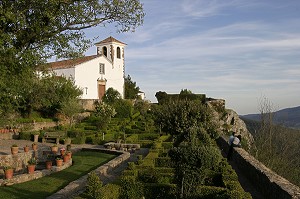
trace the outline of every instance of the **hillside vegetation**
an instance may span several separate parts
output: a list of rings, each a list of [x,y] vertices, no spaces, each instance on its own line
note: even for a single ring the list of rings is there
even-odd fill
[[[255,141],[251,151],[250,152],[254,157],[263,163],[269,168],[298,186],[300,186],[300,152],[299,148],[300,144],[300,130],[288,128],[280,125],[274,124],[272,120],[268,120],[265,118],[273,118],[266,115],[264,120],[259,122],[241,117],[246,124],[248,129],[253,135]]]

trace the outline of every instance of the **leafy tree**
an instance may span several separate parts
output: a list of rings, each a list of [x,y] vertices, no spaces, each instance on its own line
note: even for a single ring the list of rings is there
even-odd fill
[[[94,120],[94,124],[95,124],[98,130],[105,128],[106,126],[110,121],[113,116],[115,116],[116,113],[114,108],[111,106],[107,104],[105,104],[101,102],[100,103],[96,102],[95,107],[95,111],[94,118],[91,119]]]
[[[29,113],[34,108],[39,107],[42,103],[36,98],[35,94],[41,91],[39,87],[35,87],[39,81],[36,78],[35,73],[36,69],[43,70],[42,64],[49,58],[54,56],[61,58],[81,56],[84,51],[91,45],[92,41],[87,40],[83,31],[88,28],[114,23],[119,32],[134,31],[136,27],[142,24],[144,15],[143,6],[139,0],[97,0],[85,1],[69,0],[65,1],[59,0],[55,1],[49,0],[44,1],[40,0],[31,1],[19,0],[13,1],[5,0],[0,2],[0,11],[1,15],[0,28],[0,100],[0,113],[2,118],[11,113],[21,110],[22,113]],[[50,106],[55,109],[59,108],[59,104],[58,107]],[[53,98],[57,101],[56,97]]]
[[[69,123],[70,127],[71,127],[74,121],[74,116],[81,111],[82,107],[80,105],[78,100],[76,99],[70,99],[70,100],[62,102],[60,111],[69,119]]]
[[[111,105],[115,103],[116,103],[117,100],[121,99],[121,94],[116,90],[110,87],[110,88],[107,89],[104,96],[103,95],[103,99],[102,99],[104,103],[111,104]]]
[[[126,78],[125,76],[125,99],[137,99],[139,91],[140,91],[140,89],[137,85],[136,87],[136,82],[133,82],[130,75],[129,74]]]
[[[178,100],[180,101],[171,101],[168,103],[158,106],[153,110],[155,117],[155,122],[163,131],[171,134],[175,137],[176,141],[175,140],[175,145],[179,144],[186,139],[186,130],[193,126],[197,127],[197,129],[201,129],[201,131],[209,133],[210,135],[214,134],[216,126],[213,122],[211,109],[207,106],[203,105],[200,101]]]

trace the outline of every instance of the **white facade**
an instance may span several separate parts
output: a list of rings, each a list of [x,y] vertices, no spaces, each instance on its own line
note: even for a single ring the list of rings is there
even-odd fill
[[[54,73],[59,76],[64,76],[68,78],[70,77],[74,79],[76,85],[82,89],[83,93],[80,99],[102,99],[104,93],[107,89],[111,87],[116,90],[121,94],[122,98],[124,98],[124,73],[125,69],[124,60],[124,50],[125,44],[111,37],[110,37],[100,42],[95,44],[96,48],[97,55],[89,56],[72,60],[68,60],[59,62],[49,63]]]

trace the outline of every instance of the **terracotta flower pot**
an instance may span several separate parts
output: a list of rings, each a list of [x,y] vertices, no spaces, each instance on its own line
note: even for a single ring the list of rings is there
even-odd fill
[[[28,172],[30,174],[34,173],[36,165],[29,165],[27,166]]]
[[[14,155],[18,153],[19,147],[15,146],[14,146],[12,147],[11,148],[11,153]]]
[[[60,153],[62,156],[65,155],[66,151],[64,150],[60,150]]]
[[[46,166],[46,169],[50,170],[52,167],[52,161],[47,161],[45,162]]]
[[[35,151],[37,151],[37,146],[38,148],[37,144],[32,144],[32,149]]]
[[[27,146],[24,147],[24,152],[29,152],[29,147]]]
[[[13,178],[13,173],[14,173],[12,168],[10,169],[5,170],[5,179],[9,179]]]
[[[70,158],[68,157],[70,156],[64,155],[63,158],[63,162],[68,162]]]
[[[51,149],[51,150],[55,155],[58,151],[58,146],[52,146]]]
[[[63,164],[63,159],[56,159],[56,165],[57,167],[61,167]]]

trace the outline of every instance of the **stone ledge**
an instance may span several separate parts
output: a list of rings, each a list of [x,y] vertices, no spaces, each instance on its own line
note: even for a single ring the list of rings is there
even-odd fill
[[[84,191],[86,186],[87,180],[89,174],[86,175],[70,183],[65,187],[51,196],[47,197],[47,199],[61,199],[70,198],[75,195]],[[94,170],[98,175],[105,175],[105,174],[118,166],[129,158],[130,158],[130,153],[122,151],[111,150],[105,149],[94,149],[84,148],[81,150],[89,150],[102,152],[106,153],[115,154],[119,155],[119,156],[110,161]]]
[[[36,171],[32,174],[19,174],[12,177],[14,178],[10,179],[4,179],[0,181],[1,186],[9,186],[11,185],[20,183],[25,182],[43,177],[51,174],[65,169],[71,166],[72,164],[72,160],[71,158],[68,162],[64,163],[61,167],[53,166],[52,166],[51,170],[43,169],[45,170],[38,170]]]
[[[234,148],[234,153],[233,151],[232,159],[247,178],[248,180],[252,182],[255,188],[260,191],[262,195],[267,198],[293,199],[300,199],[300,188],[281,176],[280,176],[268,168],[262,163],[260,162],[243,149],[241,148]],[[229,147],[227,142],[225,138],[221,137],[217,140],[219,147],[227,153]]]

